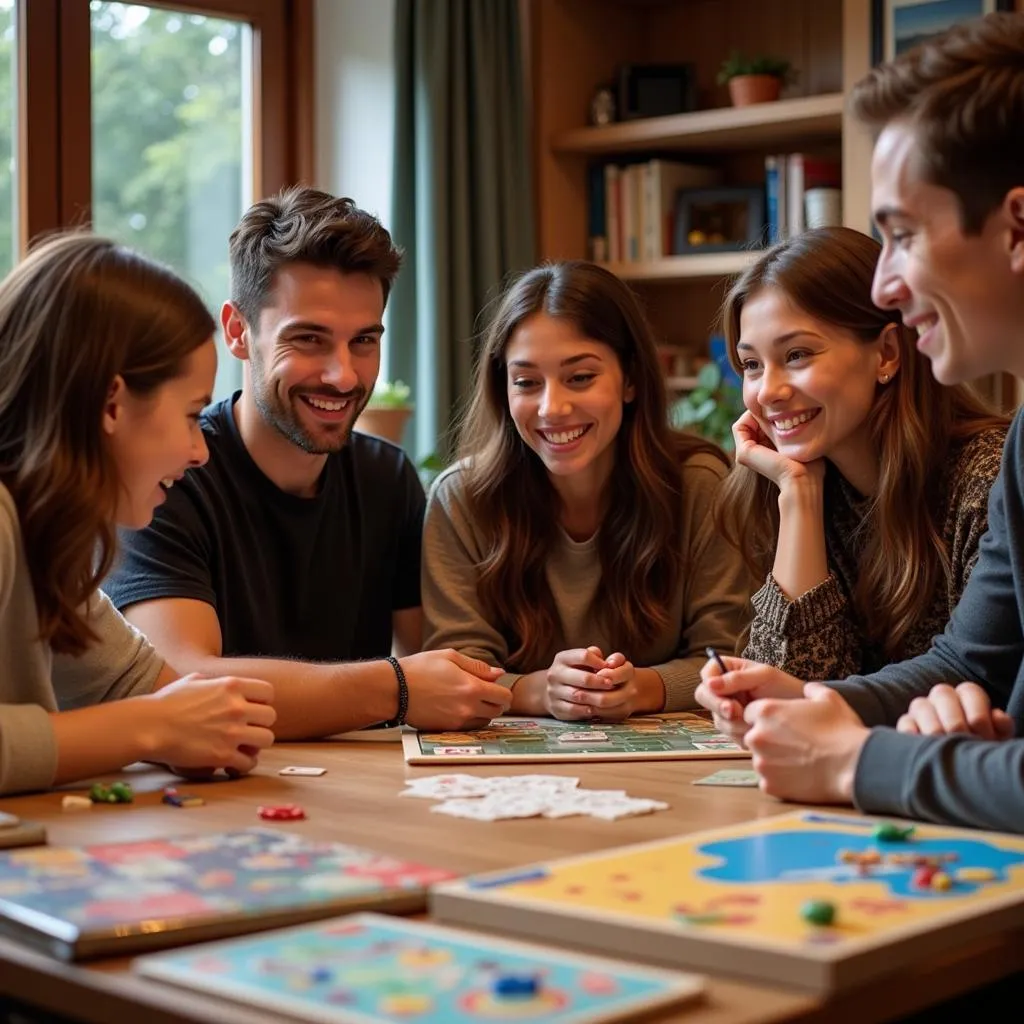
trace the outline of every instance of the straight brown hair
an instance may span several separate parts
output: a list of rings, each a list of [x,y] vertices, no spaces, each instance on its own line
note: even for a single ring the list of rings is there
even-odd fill
[[[56,651],[79,655],[96,639],[83,616],[84,607],[111,566],[115,548],[114,518],[121,483],[102,431],[102,413],[117,375],[134,395],[145,396],[182,372],[188,354],[212,338],[216,324],[197,293],[169,269],[110,240],[75,232],[49,238],[37,247],[0,282],[0,479],[14,498],[37,608],[41,639]]]
[[[873,520],[859,561],[857,585],[852,600],[860,620],[890,658],[900,657],[902,639],[933,600],[936,588],[946,583],[950,563],[937,516],[940,505],[935,489],[954,442],[993,428],[1006,430],[1009,419],[994,412],[967,385],[943,386],[934,379],[927,360],[916,351],[916,333],[904,327],[897,312],[878,308],[871,300],[871,286],[881,247],[874,239],[847,227],[828,227],[808,231],[770,248],[734,282],[723,305],[722,320],[730,361],[740,375],[743,371],[738,349],[742,311],[747,301],[764,288],[778,289],[809,316],[850,333],[865,343],[875,341],[886,329],[895,328],[899,340],[900,368],[892,381],[878,387],[867,425],[880,461],[879,483],[869,514]],[[779,530],[778,486],[753,470],[738,465],[723,484],[715,518],[726,539],[738,549],[755,578],[765,579],[773,562]]]

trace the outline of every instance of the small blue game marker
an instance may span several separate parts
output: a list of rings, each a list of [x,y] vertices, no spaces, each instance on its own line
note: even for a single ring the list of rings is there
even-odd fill
[[[498,976],[493,983],[492,990],[494,995],[501,998],[527,998],[535,996],[540,988],[540,982],[538,977],[534,975],[512,974],[504,974]]]
[[[334,972],[328,967],[323,966],[313,969],[310,973],[310,981],[315,984],[330,982],[333,978]]]

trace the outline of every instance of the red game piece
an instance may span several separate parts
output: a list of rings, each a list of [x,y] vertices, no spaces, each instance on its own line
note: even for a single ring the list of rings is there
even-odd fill
[[[933,877],[937,872],[937,868],[933,865],[923,865],[916,868],[912,876],[912,886],[917,889],[926,889],[931,887]]]
[[[296,820],[305,818],[305,812],[301,806],[294,804],[284,804],[286,805],[260,806],[258,809],[258,813],[261,818],[267,820]]]

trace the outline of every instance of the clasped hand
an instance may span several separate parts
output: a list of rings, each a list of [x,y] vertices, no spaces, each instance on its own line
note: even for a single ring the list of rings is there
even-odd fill
[[[592,646],[583,649],[573,649],[558,653],[546,673],[545,708],[551,716],[564,720],[621,721],[630,716],[636,709],[639,695],[634,666],[622,653],[616,652],[605,658],[600,648]]]

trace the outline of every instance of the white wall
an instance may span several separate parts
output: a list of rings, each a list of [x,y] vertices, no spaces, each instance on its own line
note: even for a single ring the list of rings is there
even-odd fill
[[[394,113],[394,0],[316,0],[314,12],[316,79],[316,186],[332,193],[351,197],[360,207],[378,216],[385,225],[390,228]],[[385,341],[381,379],[388,378],[388,345]]]
[[[359,206],[377,215],[387,224],[390,217],[394,111],[393,48],[394,0],[315,0],[316,69],[316,167],[319,187],[331,192],[351,196]]]

